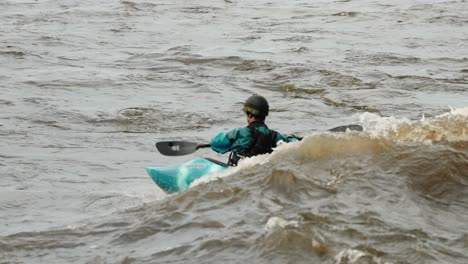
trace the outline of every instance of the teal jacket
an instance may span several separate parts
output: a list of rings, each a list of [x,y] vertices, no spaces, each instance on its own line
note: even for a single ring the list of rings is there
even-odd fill
[[[222,132],[217,135],[211,140],[210,144],[212,149],[217,152],[223,154],[227,152],[231,151],[235,153],[244,153],[248,151],[253,139],[252,140],[250,129],[247,127],[243,127],[234,129],[228,132]],[[287,142],[291,142],[299,140],[294,137],[289,137],[282,134],[276,132],[276,142],[282,141]],[[256,129],[260,132],[266,135],[271,131],[266,127],[257,127]]]

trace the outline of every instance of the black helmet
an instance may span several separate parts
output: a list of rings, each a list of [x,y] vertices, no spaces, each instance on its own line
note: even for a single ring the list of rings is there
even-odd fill
[[[249,112],[255,116],[267,116],[269,112],[269,105],[266,99],[263,97],[259,95],[251,95],[246,101],[242,109],[245,112]]]

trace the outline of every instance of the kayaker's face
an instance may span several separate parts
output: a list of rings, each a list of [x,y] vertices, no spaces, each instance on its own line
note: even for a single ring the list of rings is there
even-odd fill
[[[248,113],[246,115],[247,119],[247,123],[249,124],[254,121],[255,121],[255,118],[252,114]]]

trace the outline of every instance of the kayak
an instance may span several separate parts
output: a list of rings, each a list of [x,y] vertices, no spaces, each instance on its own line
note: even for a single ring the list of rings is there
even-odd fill
[[[171,193],[183,191],[189,187],[191,183],[197,179],[215,172],[227,169],[227,165],[221,162],[207,158],[197,158],[179,165],[162,167],[146,167],[147,172],[158,186],[167,193]]]
[[[199,178],[212,173],[223,170],[228,168],[227,164],[208,158],[198,158],[179,165],[164,167],[147,167],[146,170],[156,184],[167,193],[172,193],[182,191],[188,188],[192,182]],[[201,148],[206,148],[210,147],[210,144],[201,144],[193,142],[179,141],[162,141],[155,143],[156,147],[161,154],[169,156],[179,156],[193,153]],[[327,131],[334,132],[363,131],[363,127],[359,125],[347,125],[343,126],[338,126]],[[295,137],[299,140],[303,139],[299,137]]]

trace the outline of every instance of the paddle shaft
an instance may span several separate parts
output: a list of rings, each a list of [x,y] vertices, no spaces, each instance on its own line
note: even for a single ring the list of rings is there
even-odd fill
[[[204,148],[208,148],[212,146],[209,144],[200,144],[198,145],[197,145],[196,149]]]
[[[192,142],[178,141],[164,141],[156,143],[156,147],[161,154],[169,156],[178,156],[190,154],[201,148],[209,148],[211,144],[201,144]],[[352,131],[361,131],[363,130],[362,126],[358,125],[347,125],[343,126],[339,126],[328,130],[328,131],[333,132],[345,132],[349,130]],[[304,138],[291,135],[297,139],[301,140]]]

